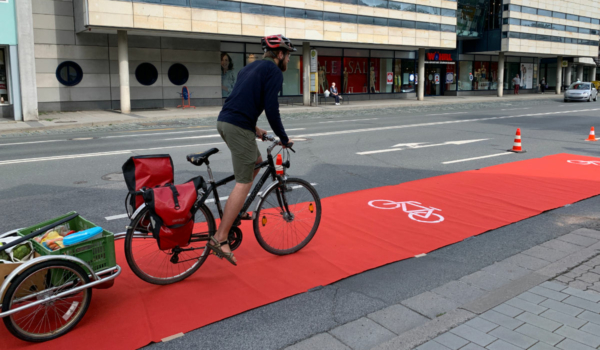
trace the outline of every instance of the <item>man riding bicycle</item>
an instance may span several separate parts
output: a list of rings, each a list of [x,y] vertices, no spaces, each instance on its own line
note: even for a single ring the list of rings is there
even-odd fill
[[[256,143],[256,137],[262,138],[266,131],[256,126],[258,118],[264,111],[272,129],[279,138],[284,148],[293,146],[288,138],[281,121],[279,110],[278,96],[283,84],[283,76],[282,72],[286,72],[291,52],[296,51],[290,40],[281,35],[273,35],[262,38],[263,60],[256,61],[243,68],[239,73],[232,92],[226,100],[217,120],[217,130],[231,151],[236,184],[225,206],[223,218],[215,234],[208,245],[217,256],[224,258],[235,266],[237,260],[231,251],[228,240],[228,234],[233,224],[240,213],[258,170],[254,170],[255,166],[263,161]],[[241,220],[248,220],[252,218],[247,213],[241,213]]]

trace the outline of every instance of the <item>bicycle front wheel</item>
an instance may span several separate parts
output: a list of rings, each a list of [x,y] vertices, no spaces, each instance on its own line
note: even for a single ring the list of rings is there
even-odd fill
[[[319,226],[321,217],[321,202],[318,194],[311,184],[301,179],[289,178],[284,183],[271,187],[264,195],[259,203],[254,221],[254,232],[258,242],[267,251],[276,255],[285,255],[297,252],[309,243],[314,236]]]
[[[141,279],[149,283],[160,285],[175,283],[185,279],[199,269],[206,259],[209,253],[207,245],[209,234],[213,235],[216,231],[214,219],[210,211],[206,206],[202,205],[195,214],[195,223],[190,243],[187,247],[165,250],[161,250],[149,229],[149,212],[147,208],[141,211],[139,215],[133,219],[127,231],[125,239],[125,253],[128,264],[134,273]]]

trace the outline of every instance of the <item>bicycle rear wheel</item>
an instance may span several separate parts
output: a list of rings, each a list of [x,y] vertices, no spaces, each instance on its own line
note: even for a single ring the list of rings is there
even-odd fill
[[[285,255],[297,252],[309,243],[314,236],[320,223],[321,215],[321,202],[318,194],[311,184],[301,179],[288,178],[283,185],[279,184],[270,188],[260,200],[254,221],[254,232],[258,242],[267,251],[276,255]]]
[[[216,231],[214,219],[210,210],[203,204],[196,213],[194,229],[190,244],[182,249],[160,250],[156,241],[149,229],[149,209],[145,209],[133,220],[127,231],[125,239],[125,253],[128,264],[134,273],[141,279],[149,283],[160,285],[175,283],[185,279],[199,269],[206,259],[210,251],[206,244],[210,233],[212,235]]]

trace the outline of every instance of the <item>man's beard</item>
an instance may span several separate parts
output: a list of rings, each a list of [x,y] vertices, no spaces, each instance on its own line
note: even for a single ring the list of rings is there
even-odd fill
[[[287,66],[287,61],[284,57],[284,59],[279,61],[278,66],[282,72],[283,72],[287,71],[288,65]]]

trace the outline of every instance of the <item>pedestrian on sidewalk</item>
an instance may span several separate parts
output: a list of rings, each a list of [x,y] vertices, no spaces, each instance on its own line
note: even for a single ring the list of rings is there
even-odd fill
[[[340,105],[340,96],[338,91],[336,87],[336,83],[334,82],[333,81],[330,90],[331,96],[332,94],[335,98],[335,105]]]
[[[540,84],[541,92],[543,95],[545,92],[546,86],[546,82],[545,77],[542,77]]]
[[[519,77],[519,74],[516,74],[512,81],[514,86],[514,93],[515,95],[519,94],[519,89],[521,81]]]

